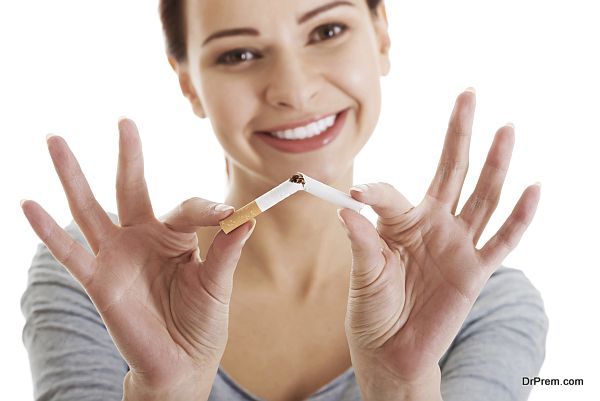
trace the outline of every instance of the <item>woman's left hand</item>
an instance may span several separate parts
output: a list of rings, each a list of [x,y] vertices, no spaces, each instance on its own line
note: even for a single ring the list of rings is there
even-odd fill
[[[419,205],[413,207],[408,200],[391,185],[383,183],[367,184],[351,190],[353,198],[371,206],[378,216],[377,229],[362,215],[347,208],[339,211],[351,241],[353,261],[345,326],[354,366],[364,374],[385,375],[388,382],[413,383],[439,374],[438,362],[453,340],[489,277],[518,243],[534,216],[540,196],[540,187],[535,185],[526,188],[507,220],[483,247],[476,249],[477,242],[497,205],[511,156],[514,142],[514,128],[509,125],[501,127],[497,132],[475,189],[459,214],[455,212],[468,167],[469,149],[475,104],[475,92],[465,91],[458,97],[450,120],[440,161],[434,178],[424,198]],[[374,383],[376,378],[369,378],[369,382]]]

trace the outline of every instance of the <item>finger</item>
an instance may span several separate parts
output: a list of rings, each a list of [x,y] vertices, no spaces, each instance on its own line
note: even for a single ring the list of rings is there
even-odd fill
[[[144,164],[141,140],[135,123],[131,119],[121,118],[118,123],[119,131],[119,154],[116,185],[117,205],[119,216],[119,221],[121,226],[129,226],[149,221],[153,219],[154,215],[144,175]]]
[[[376,280],[385,264],[385,258],[383,254],[381,239],[377,231],[368,219],[352,210],[344,208],[345,209],[338,209],[338,216],[347,233],[350,240],[353,258],[351,281],[351,289],[358,289],[363,288]]]
[[[254,230],[257,221],[254,218],[238,227],[228,234],[220,230],[216,235],[211,245],[208,250],[206,258],[200,271],[201,279],[207,290],[212,296],[223,303],[228,304],[230,300],[233,283],[234,272],[240,257],[243,246]]]
[[[389,183],[379,182],[359,185],[351,188],[351,194],[355,199],[371,206],[376,213],[381,217],[387,219],[394,219],[400,217],[413,208],[412,204],[398,191]]]
[[[93,274],[95,261],[93,256],[79,243],[72,238],[65,230],[58,225],[55,221],[40,205],[33,201],[28,200],[23,202],[21,206],[26,217],[37,235],[40,239],[47,247],[56,260],[60,262],[79,283],[85,288],[90,281]]]
[[[474,90],[469,88],[458,96],[450,119],[440,160],[434,177],[426,194],[444,204],[453,215],[455,212],[468,168],[469,160],[469,151],[476,99]]]
[[[72,215],[85,237],[95,255],[97,254],[100,245],[113,231],[116,227],[112,222],[110,218],[96,200],[82,171],[78,162],[63,138],[59,136],[54,135],[47,138],[47,142],[50,154],[56,170],[66,194]]]
[[[219,221],[225,218],[234,212],[234,207],[210,201],[202,198],[194,197],[183,202],[170,212],[164,216],[160,218],[162,222],[174,231],[191,233],[196,231],[198,227],[210,226],[214,226],[218,225]]]
[[[488,267],[492,271],[501,264],[504,259],[518,244],[523,234],[534,217],[540,197],[540,185],[531,185],[523,193],[514,208],[511,214],[499,230],[483,247],[479,252],[483,265]]]
[[[463,207],[459,216],[465,223],[473,237],[473,244],[476,245],[491,216],[495,210],[498,204],[501,192],[509,166],[514,144],[514,129],[510,126],[504,126],[497,131],[494,140],[487,157],[485,164],[474,191]]]

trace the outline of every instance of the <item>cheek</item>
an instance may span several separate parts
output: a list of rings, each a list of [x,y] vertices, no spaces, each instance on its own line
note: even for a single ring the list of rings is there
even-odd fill
[[[230,142],[232,138],[238,137],[244,134],[243,130],[255,111],[255,102],[251,99],[256,99],[254,89],[244,80],[234,77],[216,74],[207,74],[202,80],[202,85],[205,104],[205,110],[211,122],[213,129],[219,140],[223,144]]]
[[[345,88],[348,93],[353,95],[358,99],[371,98],[378,94],[379,86],[379,77],[378,56],[370,33],[366,31],[354,32],[350,38],[343,44],[335,49],[329,54],[326,67],[329,72],[331,79],[336,81]]]
[[[374,127],[379,114],[381,98],[380,77],[378,61],[378,53],[366,33],[360,35],[350,43],[331,55],[334,59],[330,60],[329,80],[338,88],[343,91],[344,95],[353,99],[360,115],[359,122],[363,131],[370,132]]]

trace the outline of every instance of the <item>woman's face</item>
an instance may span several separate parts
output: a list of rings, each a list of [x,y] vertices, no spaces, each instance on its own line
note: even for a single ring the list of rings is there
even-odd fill
[[[369,138],[376,124],[380,109],[380,77],[389,70],[387,25],[382,5],[376,18],[372,15],[365,0],[332,1],[327,0],[186,0],[187,45],[188,63],[177,67],[183,92],[192,100],[196,114],[209,117],[214,131],[233,165],[273,183],[281,182],[297,170],[326,182],[333,181],[351,166],[354,158]],[[273,131],[283,131],[284,125],[303,125],[330,116],[302,132],[315,135],[336,117],[333,126],[309,140],[273,139]],[[292,134],[302,134],[295,130]]]

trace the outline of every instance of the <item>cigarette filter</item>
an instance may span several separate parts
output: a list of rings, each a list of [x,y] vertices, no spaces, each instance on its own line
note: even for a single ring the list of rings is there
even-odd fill
[[[344,208],[348,208],[354,210],[359,213],[362,208],[366,204],[357,201],[347,194],[301,173],[296,173],[291,178],[237,210],[233,214],[219,222],[223,231],[227,234],[247,221],[255,217],[298,191],[303,190],[315,196]]]
[[[300,182],[285,181],[269,191],[237,210],[231,215],[219,222],[219,224],[224,232],[227,234],[247,221],[255,217],[296,192],[303,189]]]

